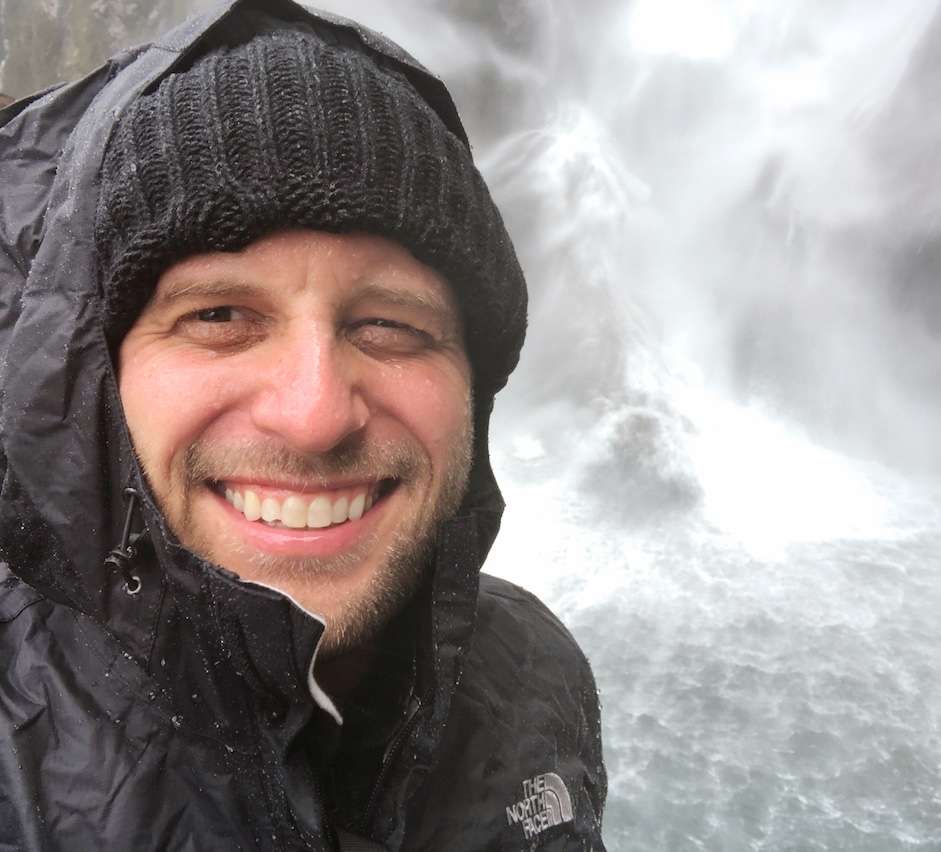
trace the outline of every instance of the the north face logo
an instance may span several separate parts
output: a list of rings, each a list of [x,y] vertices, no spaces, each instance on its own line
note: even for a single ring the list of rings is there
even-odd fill
[[[520,825],[527,840],[533,838],[550,827],[574,820],[570,795],[562,779],[556,773],[546,773],[522,782],[522,798],[513,805],[506,807],[508,826]]]

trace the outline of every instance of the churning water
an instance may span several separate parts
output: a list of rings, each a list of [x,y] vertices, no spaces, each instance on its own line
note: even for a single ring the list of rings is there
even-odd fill
[[[498,403],[493,430],[494,462],[510,508],[487,569],[533,588],[562,615],[592,659],[601,692],[610,789],[605,835],[610,850],[941,850],[941,442],[941,168],[941,4],[933,0],[591,0],[506,0],[474,4],[458,0],[320,0],[319,5],[362,20],[398,40],[451,83],[481,164],[513,232],[532,292],[531,332],[521,367]]]

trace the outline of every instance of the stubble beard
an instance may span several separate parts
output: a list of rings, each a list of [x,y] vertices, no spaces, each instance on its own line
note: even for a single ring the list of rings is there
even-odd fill
[[[329,597],[336,581],[356,570],[366,558],[375,558],[378,547],[383,550],[364,588],[351,598],[332,598],[334,613],[328,624],[318,653],[323,657],[337,656],[370,641],[413,596],[432,558],[439,527],[457,512],[466,491],[472,460],[474,431],[468,416],[465,427],[452,444],[437,494],[432,492],[432,461],[418,444],[367,444],[356,435],[325,455],[305,456],[270,441],[247,441],[224,445],[210,441],[197,441],[185,450],[174,490],[180,490],[180,501],[171,501],[168,495],[156,495],[171,529],[182,544],[198,556],[229,570],[235,569],[224,562],[231,560],[239,565],[242,579],[280,590],[319,615],[316,605],[303,592],[315,583],[319,600]],[[402,521],[389,540],[381,544],[377,531],[367,536],[348,551],[329,558],[315,557],[304,558],[277,556],[249,548],[235,535],[214,538],[200,526],[198,516],[192,511],[194,498],[208,481],[222,481],[247,475],[258,477],[290,476],[324,485],[335,477],[395,479],[406,497],[423,501]],[[420,483],[429,483],[423,496],[414,492]]]

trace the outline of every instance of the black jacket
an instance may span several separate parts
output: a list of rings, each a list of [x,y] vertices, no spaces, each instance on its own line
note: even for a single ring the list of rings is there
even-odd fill
[[[589,666],[565,628],[529,593],[478,572],[496,533],[503,504],[489,466],[486,435],[492,399],[478,399],[476,453],[469,494],[459,515],[441,528],[427,582],[411,606],[378,641],[381,664],[344,704],[341,728],[314,698],[310,670],[323,625],[284,598],[199,559],[176,543],[142,480],[127,433],[102,322],[93,232],[98,170],[113,118],[123,106],[257,0],[234,0],[149,45],[120,55],[82,80],[20,102],[0,113],[0,448],[0,850],[93,850],[322,849],[357,848],[342,828],[394,850],[602,850],[600,823],[606,783],[601,757],[597,695]],[[320,25],[338,27],[394,61],[456,132],[463,133],[450,97],[440,83],[400,50],[367,30],[325,17]],[[129,564],[105,558],[122,540],[129,507],[128,486],[143,496],[130,515],[134,555]],[[291,3],[264,3],[284,16],[307,15]]]

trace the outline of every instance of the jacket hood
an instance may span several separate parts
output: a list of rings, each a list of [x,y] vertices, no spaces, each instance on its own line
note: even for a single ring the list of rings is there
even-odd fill
[[[168,710],[207,727],[189,696],[223,707],[233,679],[283,703],[310,701],[312,660],[323,626],[280,594],[246,582],[194,556],[174,540],[146,487],[129,439],[104,328],[94,230],[101,162],[113,125],[122,108],[180,65],[259,14],[328,28],[378,54],[402,73],[465,145],[467,137],[445,86],[397,46],[360,25],[285,1],[229,0],[210,12],[191,19],[156,42],[121,53],[83,79],[25,99],[0,112],[0,340],[0,445],[3,482],[0,492],[0,554],[17,575],[45,595],[94,619],[117,639],[125,654],[164,683]],[[420,593],[420,645],[427,674],[426,725],[418,727],[412,747],[430,757],[460,670],[460,654],[473,629],[479,569],[497,533],[504,504],[490,467],[487,434],[493,397],[476,398],[476,446],[469,490],[459,514],[441,528],[428,587]],[[124,491],[129,485],[143,495],[136,526],[146,525],[149,552],[138,562],[143,586],[138,595],[127,595],[121,573],[104,560],[120,539],[127,514]],[[234,710],[230,719],[233,732],[240,726]]]

